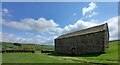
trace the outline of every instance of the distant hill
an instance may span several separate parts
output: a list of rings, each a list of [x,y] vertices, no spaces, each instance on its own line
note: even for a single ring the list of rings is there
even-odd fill
[[[16,49],[21,50],[19,49],[24,50],[26,49],[27,50],[33,50],[37,51],[46,50],[54,50],[54,46],[48,45],[42,45],[30,44],[26,44],[16,43],[6,42],[2,42],[2,50],[14,50],[12,49],[18,50]]]
[[[108,42],[115,42],[120,41],[120,40],[112,40],[110,41]]]

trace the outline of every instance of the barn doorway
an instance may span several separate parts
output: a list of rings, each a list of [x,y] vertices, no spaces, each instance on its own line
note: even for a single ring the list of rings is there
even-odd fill
[[[71,55],[75,55],[75,47],[72,47],[71,51]]]

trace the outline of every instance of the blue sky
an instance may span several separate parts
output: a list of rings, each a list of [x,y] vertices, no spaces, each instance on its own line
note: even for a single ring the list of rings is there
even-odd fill
[[[47,19],[53,19],[57,22],[56,23],[60,24],[60,27],[64,27],[64,26],[72,23],[73,25],[74,21],[75,21],[81,18],[82,16],[82,8],[85,7],[89,6],[89,4],[88,6],[89,2],[81,3],[77,2],[69,3],[62,2],[64,3],[55,2],[57,3],[51,3],[47,2],[49,3],[43,2],[45,3],[36,2],[38,3],[34,2],[36,3],[31,2],[27,3],[29,2],[24,2],[20,3],[20,2],[11,3],[7,2],[9,3],[5,2],[7,3],[4,2],[2,6],[4,7],[2,8],[8,8],[6,9],[10,10],[10,12],[13,17],[7,19],[12,20],[14,20],[19,21],[24,18],[32,18],[37,19],[41,17],[45,17]],[[102,3],[100,2],[96,3],[98,7],[98,8],[95,9],[95,11],[99,12],[100,15],[95,18],[101,21],[103,21],[109,18],[117,15],[117,11],[118,7],[116,6],[118,6],[117,2],[111,2],[107,3],[106,2]],[[73,16],[74,13],[78,14],[75,16]]]
[[[116,19],[114,23],[113,21],[114,18],[115,20],[118,16],[118,3],[116,2],[78,2],[6,2],[2,3],[2,20],[3,18],[2,25],[2,30],[1,32],[10,37],[10,36],[15,38],[17,39],[6,39],[5,40],[6,36],[3,36],[3,41],[18,42],[27,43],[31,43],[27,41],[24,40],[29,40],[33,43],[42,44],[53,44],[53,40],[60,35],[78,30],[89,27],[93,27],[92,26],[101,24],[105,22],[108,22],[110,27],[109,26],[111,34],[114,33],[114,34],[117,33],[116,30],[111,29],[113,28],[117,28],[113,26],[115,25],[110,25],[113,23],[117,24]],[[111,35],[111,39],[117,39],[113,37],[118,36],[116,35]],[[39,40],[34,40],[37,39]],[[48,40],[45,40],[46,39]]]

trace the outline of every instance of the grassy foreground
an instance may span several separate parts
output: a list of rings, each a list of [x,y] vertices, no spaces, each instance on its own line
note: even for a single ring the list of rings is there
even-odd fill
[[[65,63],[66,63],[66,61],[57,59],[58,58],[52,58],[47,56],[43,54],[39,54],[35,53],[36,54],[32,53],[7,53],[3,54],[3,63],[55,63],[53,62],[58,63],[62,63],[60,62]]]
[[[74,56],[63,56],[50,54],[48,53],[49,54],[45,53],[3,53],[2,58],[2,63],[117,63],[118,61],[118,43],[120,43],[120,41],[113,41],[115,42],[110,42],[109,49],[108,47],[108,52],[106,54],[96,55],[93,54],[76,56],[72,57]]]

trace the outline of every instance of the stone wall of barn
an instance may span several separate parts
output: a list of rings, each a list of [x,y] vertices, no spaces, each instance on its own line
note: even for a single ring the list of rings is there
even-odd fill
[[[75,55],[79,54],[94,53],[101,53],[105,52],[105,36],[106,38],[105,34],[106,35],[105,31],[101,31],[99,32],[93,33],[82,35],[75,36],[64,38],[59,39],[55,39],[55,52],[57,53],[72,54],[77,54]]]

